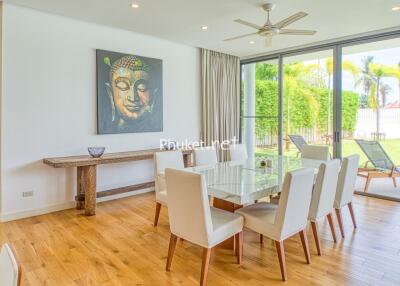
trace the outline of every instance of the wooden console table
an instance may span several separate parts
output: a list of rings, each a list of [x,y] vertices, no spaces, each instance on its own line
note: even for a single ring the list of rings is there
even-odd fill
[[[96,187],[97,165],[117,163],[144,160],[152,160],[155,152],[160,152],[160,149],[152,149],[148,150],[132,151],[127,152],[109,153],[105,153],[101,158],[93,158],[88,155],[63,157],[47,158],[43,159],[44,164],[57,168],[64,168],[77,167],[77,194],[75,198],[77,209],[85,209],[85,215],[95,215],[96,203],[96,198],[124,193],[140,189],[148,188],[154,186],[154,181],[105,191],[97,192]],[[185,166],[186,167],[190,165],[192,150],[182,150]]]

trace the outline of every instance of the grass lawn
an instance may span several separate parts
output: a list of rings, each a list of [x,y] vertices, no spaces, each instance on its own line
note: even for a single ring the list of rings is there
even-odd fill
[[[380,142],[383,147],[393,161],[396,165],[400,165],[400,139],[387,139]],[[342,156],[344,157],[353,154],[360,154],[360,165],[367,161],[367,158],[359,147],[354,140],[343,140],[342,151]],[[260,157],[271,154],[277,154],[277,147],[275,148],[256,149],[256,156],[260,156]],[[297,147],[296,149],[292,143],[289,150],[284,150],[284,155],[289,156],[297,156],[298,152]],[[332,154],[332,146],[330,148]]]

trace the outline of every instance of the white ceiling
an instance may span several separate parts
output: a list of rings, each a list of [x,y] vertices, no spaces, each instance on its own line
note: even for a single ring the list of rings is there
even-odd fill
[[[272,46],[267,49],[264,45],[264,40],[256,36],[225,43],[223,39],[256,31],[251,28],[238,24],[232,21],[239,18],[262,25],[266,19],[266,14],[259,6],[269,0],[251,0],[83,0],[5,0],[5,2],[15,4],[83,20],[116,27],[158,37],[193,46],[206,48],[243,57],[270,52],[276,50],[357,34],[400,26],[400,12],[393,12],[390,8],[400,4],[400,0],[275,0],[268,1],[278,4],[272,13],[272,22],[276,22],[299,11],[308,12],[308,16],[289,26],[288,28],[314,29],[319,32],[313,36],[297,36],[281,35],[274,37]],[[133,2],[141,6],[137,9],[132,9],[129,5]],[[200,27],[204,25],[208,26],[208,31],[202,31]],[[255,41],[254,45],[248,44],[251,40]]]

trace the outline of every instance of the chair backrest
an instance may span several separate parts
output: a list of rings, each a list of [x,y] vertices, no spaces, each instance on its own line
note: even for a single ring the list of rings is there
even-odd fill
[[[310,168],[306,168],[286,173],[275,219],[275,225],[279,228],[281,239],[284,239],[293,234],[302,230],[306,227],[308,219],[308,214],[309,210],[314,179],[314,169]]]
[[[207,247],[209,240],[209,236],[212,232],[213,228],[210,209],[205,180],[203,175],[187,171],[171,169],[166,168],[165,172],[166,176],[168,209],[170,228],[171,232],[181,238],[202,246]]]
[[[305,145],[304,145],[301,152],[302,156],[302,158],[308,159],[321,160],[325,161],[329,160],[329,148],[330,147],[326,146]]]
[[[248,156],[245,144],[233,144],[235,145],[231,145],[229,150],[230,154],[230,160],[233,161],[241,160],[245,160],[249,157]]]
[[[195,166],[212,165],[218,163],[217,155],[215,147],[209,146],[207,147],[198,148],[194,149],[194,160]]]
[[[345,205],[352,201],[353,194],[354,192],[357,175],[360,156],[355,154],[347,157],[343,158],[342,163],[341,169],[340,169],[337,187],[334,204],[334,208],[340,208]]]
[[[376,141],[360,140],[362,139],[355,139],[356,142],[365,154],[370,162],[374,165],[375,168],[389,170],[396,166],[384,150],[380,143]]]
[[[308,218],[312,221],[315,221],[323,217],[332,212],[337,186],[338,178],[340,167],[340,159],[334,159],[320,165],[316,181],[314,187],[311,201],[310,210]]]
[[[300,152],[302,151],[304,145],[308,145],[303,136],[299,135],[287,135]]]
[[[17,261],[16,257],[12,248],[9,244],[4,244],[1,249],[0,256],[0,286],[19,286],[21,282],[21,268]]]
[[[161,192],[159,191],[165,190],[164,172],[166,168],[184,169],[184,165],[183,156],[182,152],[179,150],[174,151],[169,151],[159,152],[155,153],[154,158],[154,167],[155,187],[156,193]]]

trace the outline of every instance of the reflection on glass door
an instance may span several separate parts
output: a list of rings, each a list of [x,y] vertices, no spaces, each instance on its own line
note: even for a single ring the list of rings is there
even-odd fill
[[[328,145],[331,149],[332,155],[333,135],[333,50],[327,50],[292,56],[284,58],[283,63],[283,132],[282,136],[283,144],[283,154],[290,156],[299,156],[302,142],[314,145]]]
[[[400,38],[343,47],[342,67],[342,157],[354,154],[360,154],[360,166],[364,167],[367,160],[374,159],[377,155],[378,150],[370,150],[372,154],[367,154],[360,147],[356,140],[377,141],[394,165],[400,165]],[[357,191],[362,192],[366,191],[370,194],[400,199],[400,189],[395,187],[392,178],[373,179],[366,190],[364,179],[359,178],[357,184]],[[370,162],[366,166],[371,168],[378,167]],[[381,170],[386,173],[391,170]],[[378,158],[381,162],[385,158]]]
[[[248,154],[254,154],[259,157],[269,154],[278,155],[278,133],[279,129],[278,125],[279,111],[278,64],[278,60],[267,61],[243,65],[242,68],[242,122],[242,142],[246,144],[248,149]]]

